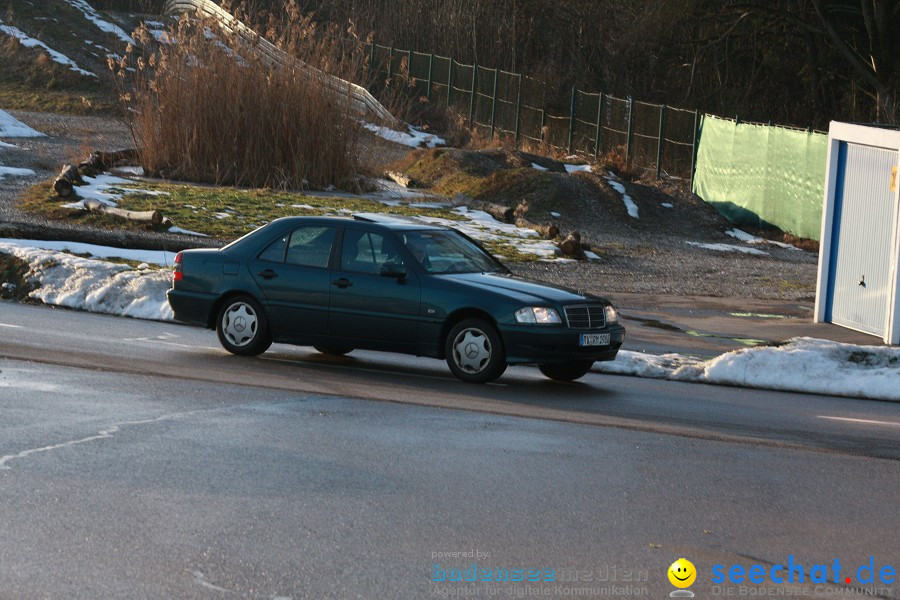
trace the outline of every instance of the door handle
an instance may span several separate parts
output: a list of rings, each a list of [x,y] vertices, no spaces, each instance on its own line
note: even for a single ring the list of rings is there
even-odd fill
[[[342,278],[331,282],[333,285],[343,289],[352,286],[352,282],[345,278]]]
[[[259,276],[267,280],[275,278],[277,278],[277,273],[276,273],[271,269],[266,269],[258,273]]]

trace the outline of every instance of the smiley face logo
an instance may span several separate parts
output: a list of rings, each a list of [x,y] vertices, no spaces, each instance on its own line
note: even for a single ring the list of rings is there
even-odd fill
[[[692,585],[696,579],[697,571],[693,564],[685,558],[679,558],[668,568],[668,577],[672,585],[678,588],[686,588]]]

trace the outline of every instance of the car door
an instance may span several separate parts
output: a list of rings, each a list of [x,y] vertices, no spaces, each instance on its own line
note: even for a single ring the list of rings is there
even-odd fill
[[[415,352],[419,320],[420,283],[417,275],[405,266],[398,242],[388,233],[346,226],[343,233],[338,263],[333,271],[328,331],[331,337],[346,340],[354,346]],[[406,270],[406,276],[381,274],[386,263],[391,263],[395,269]]]
[[[293,229],[272,242],[249,264],[252,275],[262,291],[269,310],[272,329],[279,341],[314,341],[327,333],[327,327],[331,278],[330,265],[338,228],[334,225],[309,224]]]

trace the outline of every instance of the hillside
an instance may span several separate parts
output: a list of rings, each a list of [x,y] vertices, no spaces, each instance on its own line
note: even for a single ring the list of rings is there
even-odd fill
[[[119,111],[113,77],[106,63],[110,58],[118,60],[130,39],[128,34],[140,19],[126,13],[109,14],[97,12],[90,4],[81,0],[43,0],[39,3],[26,0],[9,0],[6,11],[0,17],[0,106],[10,109],[35,110],[81,114],[109,113]]]

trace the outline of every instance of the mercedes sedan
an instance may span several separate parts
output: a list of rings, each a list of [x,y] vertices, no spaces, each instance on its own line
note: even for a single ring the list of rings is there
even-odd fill
[[[473,240],[456,230],[364,214],[353,219],[337,217],[289,217],[276,220],[219,249],[192,249],[178,253],[168,299],[177,320],[215,329],[223,348],[238,355],[259,355],[274,342],[312,346],[326,354],[343,355],[355,349],[381,350],[445,359],[452,373],[465,382],[484,383],[497,379],[510,364],[536,364],[548,378],[569,382],[585,375],[595,361],[613,360],[625,337],[614,307],[602,298],[519,278]]]

